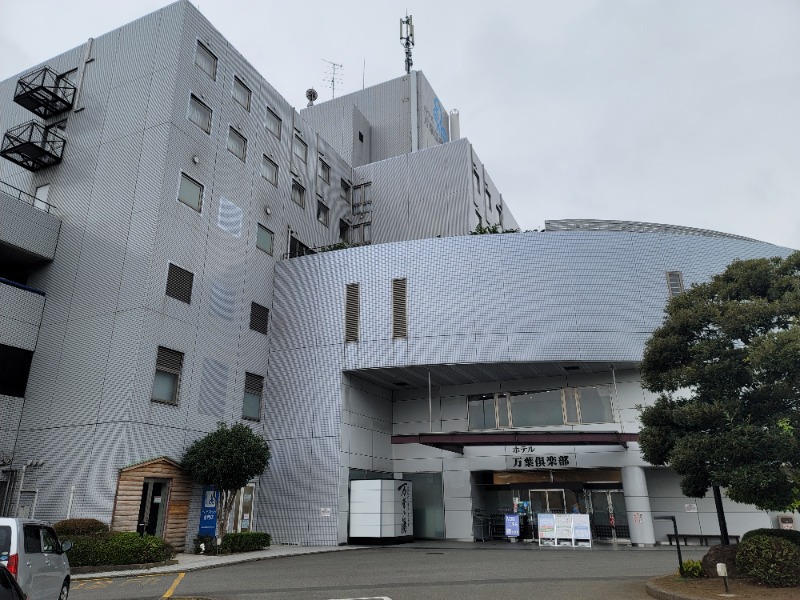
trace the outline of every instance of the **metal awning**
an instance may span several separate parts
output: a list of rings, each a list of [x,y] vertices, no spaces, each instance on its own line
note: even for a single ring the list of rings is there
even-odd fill
[[[499,431],[495,432],[449,433],[433,433],[398,435],[392,435],[391,444],[406,444],[415,443],[463,454],[464,446],[477,446],[550,445],[617,445],[627,448],[628,442],[638,442],[638,434],[634,433],[606,432],[518,432]]]

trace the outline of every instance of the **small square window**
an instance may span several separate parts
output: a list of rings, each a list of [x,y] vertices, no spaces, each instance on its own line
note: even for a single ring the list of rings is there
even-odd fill
[[[257,234],[256,247],[270,255],[273,255],[273,245],[274,233],[259,223],[257,229]]]
[[[266,335],[268,331],[269,309],[259,304],[252,302],[251,304],[250,329]]]
[[[200,42],[198,40],[195,58],[195,64],[203,70],[212,80],[216,80],[217,61],[217,57],[207,48]]]
[[[278,177],[278,165],[265,155],[262,155],[261,176],[274,185],[277,185]]]
[[[212,110],[206,105],[193,95],[191,94],[187,118],[192,122],[199,126],[205,133],[210,133],[212,121]]]
[[[201,213],[203,190],[203,186],[183,173],[181,173],[181,179],[178,194],[178,200],[197,211]]]
[[[168,274],[166,288],[166,295],[185,303],[190,304],[191,300],[193,284],[193,273],[170,263],[168,270]]]
[[[176,405],[178,401],[178,396],[182,367],[183,357],[183,353],[174,350],[159,346],[156,363],[156,367],[151,397],[152,401]]]
[[[281,139],[281,131],[282,121],[271,109],[267,109],[267,117],[265,126],[276,138]]]
[[[294,138],[293,151],[294,155],[300,160],[305,163],[307,159],[307,144],[296,134]]]
[[[318,198],[317,205],[317,219],[327,227],[329,223],[329,208]]]
[[[246,372],[245,377],[245,385],[242,412],[242,417],[245,419],[259,421],[261,414],[261,405],[262,393],[264,382],[264,377]]]
[[[319,159],[318,166],[318,175],[320,179],[327,183],[330,183],[330,166],[321,159]]]
[[[292,199],[295,203],[304,208],[304,198],[305,190],[297,181],[293,181],[292,184],[292,194],[291,192]]]
[[[229,133],[227,143],[227,149],[244,162],[246,155],[247,141],[244,137],[231,127],[229,127]]]
[[[341,178],[340,185],[340,197],[344,200],[349,203],[350,201],[351,185],[345,180]]]
[[[238,77],[234,77],[233,96],[234,100],[248,111],[250,110],[251,96],[251,91]]]

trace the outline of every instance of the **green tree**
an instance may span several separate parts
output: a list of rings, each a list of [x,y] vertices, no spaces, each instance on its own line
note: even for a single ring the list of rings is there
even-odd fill
[[[669,300],[664,323],[647,342],[641,369],[644,388],[659,394],[655,404],[640,409],[642,426],[639,437],[644,458],[653,465],[668,465],[681,476],[681,490],[689,497],[704,497],[709,488],[714,488],[722,533],[724,524],[718,487],[725,487],[730,499],[774,511],[796,506],[800,497],[796,475],[800,460],[800,251],[785,258],[758,259],[733,262],[724,272]]]
[[[194,481],[203,485],[212,485],[219,494],[217,505],[217,516],[218,538],[223,537],[226,532],[230,513],[233,507],[237,491],[246,485],[250,480],[264,472],[268,465],[270,457],[269,447],[265,440],[252,431],[248,426],[238,423],[229,428],[225,423],[219,423],[216,430],[197,440],[186,451],[182,460],[182,465]]]

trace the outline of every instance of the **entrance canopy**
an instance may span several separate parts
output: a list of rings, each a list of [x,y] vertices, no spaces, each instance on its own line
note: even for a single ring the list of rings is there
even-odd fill
[[[483,431],[464,433],[433,433],[398,435],[392,435],[391,444],[406,444],[413,443],[425,445],[462,454],[465,446],[551,445],[617,445],[627,448],[627,442],[638,442],[638,434],[634,433],[606,432],[540,432]]]

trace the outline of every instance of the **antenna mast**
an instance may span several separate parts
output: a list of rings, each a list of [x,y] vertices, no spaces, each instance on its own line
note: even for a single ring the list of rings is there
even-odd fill
[[[323,81],[331,86],[332,94],[332,98],[335,98],[335,88],[337,84],[341,85],[342,81],[340,76],[336,71],[343,69],[343,65],[328,60],[322,59],[328,66],[330,70],[325,72],[326,77]]]
[[[411,15],[407,15],[405,19],[400,19],[400,40],[405,49],[405,68],[408,75],[413,65],[412,54],[412,49],[414,46],[414,29]]]

